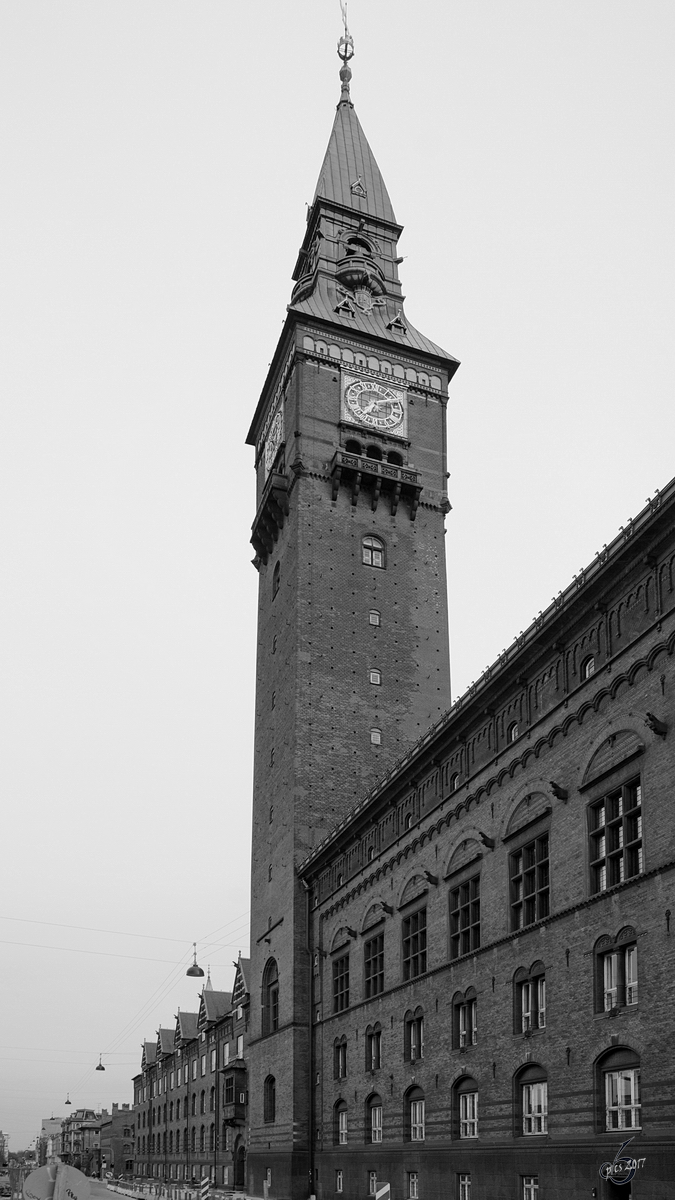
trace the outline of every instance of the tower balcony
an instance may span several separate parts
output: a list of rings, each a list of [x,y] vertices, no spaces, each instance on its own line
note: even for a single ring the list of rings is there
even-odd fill
[[[332,500],[336,500],[341,485],[351,488],[351,504],[356,507],[362,487],[369,492],[372,510],[376,511],[381,495],[390,504],[391,516],[395,515],[402,495],[410,500],[410,519],[414,521],[422,489],[419,472],[407,467],[399,466],[342,450],[336,450],[331,464]]]
[[[289,512],[289,504],[288,495],[289,481],[286,475],[278,472],[272,471],[267,479],[252,528],[251,542],[259,559],[266,564],[283,527],[285,519]]]

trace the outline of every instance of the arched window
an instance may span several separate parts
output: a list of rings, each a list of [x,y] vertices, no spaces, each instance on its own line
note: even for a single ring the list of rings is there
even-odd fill
[[[373,1144],[382,1142],[382,1116],[383,1110],[381,1097],[377,1094],[373,1094],[366,1100],[366,1141]]]
[[[181,1101],[179,1098],[176,1102],[176,1107],[175,1111],[176,1115],[176,1120],[180,1120],[181,1114]]]
[[[215,1100],[216,1090],[213,1085],[210,1090],[209,1097],[209,1111],[214,1113],[215,1109]]]
[[[363,564],[382,569],[385,569],[385,547],[384,543],[380,538],[373,536],[368,536],[363,538],[362,545],[362,560]]]
[[[543,962],[537,960],[529,970],[522,968],[516,971],[514,978],[514,1033],[528,1034],[535,1030],[546,1028],[546,993],[545,970]]]
[[[215,1150],[215,1126],[212,1122],[209,1129],[209,1148],[211,1151]]]
[[[404,1135],[406,1140],[418,1142],[425,1140],[425,1102],[424,1093],[420,1087],[412,1087],[406,1094],[404,1100]]]
[[[403,466],[403,460],[402,456],[399,452],[395,451],[389,451],[387,455],[387,462],[392,465]]]
[[[202,1090],[200,1094],[200,1105],[199,1110],[201,1114],[205,1113],[206,1109],[206,1101],[205,1090]]]
[[[333,1136],[334,1144],[339,1145],[347,1144],[348,1138],[348,1129],[347,1106],[344,1100],[339,1099],[334,1106]]]
[[[177,1154],[180,1153],[181,1145],[181,1137],[180,1130],[176,1130],[175,1137],[175,1149]]]
[[[345,448],[346,452],[361,456],[362,452],[362,448],[361,445],[357,440],[353,439],[348,439],[345,444]]]
[[[476,1080],[470,1076],[464,1076],[455,1084],[454,1091],[453,1118],[453,1133],[461,1139],[478,1137],[478,1086]]]
[[[205,1142],[206,1130],[203,1124],[200,1129],[199,1148],[202,1153],[206,1147]]]
[[[595,659],[593,655],[590,655],[582,661],[580,669],[580,676],[582,680],[587,680],[595,673]]]
[[[625,1047],[612,1049],[601,1057],[596,1065],[597,1077],[596,1083],[599,1103],[598,1128],[604,1132],[637,1129],[641,1128],[640,1058],[632,1049]]]
[[[471,987],[463,994],[457,992],[453,998],[453,1043],[456,1048],[464,1049],[477,1044],[477,1002],[475,989]]]
[[[262,992],[263,1022],[263,1034],[275,1033],[279,1025],[279,995],[278,968],[275,959],[269,959],[264,969]]]
[[[268,1074],[264,1084],[264,1121],[267,1123],[274,1123],[276,1118],[276,1084],[274,1076]]]
[[[336,1079],[342,1079],[346,1077],[347,1073],[347,1040],[344,1034],[341,1038],[335,1039],[333,1049],[333,1077]]]
[[[424,1058],[424,1020],[423,1009],[419,1006],[413,1011],[407,1011],[404,1020],[404,1057],[405,1061],[415,1062]]]
[[[273,573],[272,592],[272,598],[274,599],[279,591],[280,583],[280,563],[278,560],[275,565]]]
[[[381,1026],[378,1021],[374,1026],[368,1026],[366,1030],[365,1044],[366,1048],[366,1058],[365,1062],[366,1070],[373,1072],[380,1069],[381,1065]]]
[[[638,1004],[638,969],[637,938],[635,928],[626,925],[613,939],[605,935],[597,940],[595,947],[596,967],[595,1012],[610,1012],[619,1008],[632,1006]]]
[[[521,1069],[515,1076],[515,1135],[534,1136],[547,1133],[548,1101],[546,1071],[538,1064],[532,1063]]]
[[[381,461],[383,457],[381,448],[376,445],[369,445],[366,450],[366,457],[372,460]]]
[[[196,1127],[192,1125],[190,1136],[190,1148],[193,1153],[196,1149]]]
[[[515,742],[519,736],[519,726],[517,722],[512,722],[509,726],[507,732],[507,741],[511,743]]]
[[[168,1148],[170,1153],[174,1152],[173,1151],[173,1132],[169,1130],[169,1137]]]
[[[191,1099],[191,1115],[196,1115],[197,1109],[197,1094],[193,1092]]]
[[[173,1122],[174,1105],[173,1101],[171,1101],[169,1105],[169,1120]]]
[[[458,772],[454,772],[450,777],[449,786],[450,793],[458,789],[459,783],[459,779],[460,777]]]

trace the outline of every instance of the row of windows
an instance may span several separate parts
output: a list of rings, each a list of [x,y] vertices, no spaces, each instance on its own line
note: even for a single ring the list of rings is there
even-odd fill
[[[209,1052],[191,1060],[191,1065],[187,1063],[152,1081],[150,1088],[150,1097],[153,1098],[176,1088],[188,1084],[190,1077],[194,1082],[199,1076],[203,1077],[216,1071],[218,1054],[217,1049],[213,1048]],[[222,1066],[227,1066],[232,1058],[242,1059],[244,1039],[242,1035],[238,1035],[232,1045],[228,1040],[222,1044],[221,1059]],[[143,1088],[142,1100],[146,1101],[148,1097],[148,1090],[147,1086]],[[136,1103],[141,1103],[141,1089],[138,1089]]]
[[[188,1097],[186,1096],[182,1104],[180,1098],[174,1102],[153,1108],[147,1112],[147,1123],[148,1127],[162,1123],[177,1121],[188,1116]],[[207,1099],[209,1112],[214,1112],[216,1107],[216,1089],[213,1085],[208,1094],[203,1089],[199,1094],[193,1093],[190,1099],[190,1115],[204,1114],[207,1110]],[[225,1078],[222,1096],[223,1104],[227,1105],[235,1103],[235,1079],[233,1075]],[[146,1128],[146,1111],[139,1115],[139,1128]]]
[[[643,871],[642,839],[641,790],[639,780],[634,780],[590,806],[592,891],[598,893]],[[544,832],[514,850],[508,858],[510,928],[514,932],[531,926],[550,915],[550,885],[549,834]],[[451,961],[477,950],[481,943],[480,875],[474,875],[449,891],[449,951]],[[427,911],[424,907],[403,918],[401,925],[401,959],[403,980],[413,979],[427,971]],[[384,936],[380,932],[364,944],[364,985],[365,999],[377,994],[384,988]],[[349,1004],[342,989],[340,1007],[333,1005],[333,1011],[340,1011]],[[333,972],[343,970],[333,963]]]
[[[345,444],[345,451],[348,453],[366,457],[374,461],[385,461],[382,449],[376,445],[370,445],[365,448],[365,454],[361,443],[354,439],[348,439]],[[403,459],[400,452],[391,450],[386,453],[386,462],[391,465],[399,466],[403,466]]]
[[[589,891],[591,895],[600,894],[644,872],[642,789],[638,776],[589,804],[586,811],[589,866]],[[508,854],[509,929],[516,932],[546,918],[552,910],[551,901],[550,832],[546,827],[546,817],[550,807],[541,812],[542,833],[521,842]],[[477,874],[474,879],[460,883],[450,891],[451,957],[455,958],[478,948],[480,944],[480,882]],[[410,828],[416,818],[409,810],[399,821],[399,833]],[[331,876],[330,888],[340,886],[344,879],[337,865]],[[538,793],[525,798],[520,805],[534,801],[542,807],[548,798]],[[368,850],[368,862],[378,853],[374,838]],[[455,772],[449,781],[450,790],[456,790],[460,776]],[[320,902],[317,890],[314,900],[315,907]],[[516,836],[508,832],[509,839]]]
[[[598,1092],[601,1099],[600,1128],[606,1132],[637,1129],[641,1128],[640,1071],[637,1058],[630,1050],[610,1051],[598,1065]],[[519,1071],[514,1081],[514,1135],[528,1137],[548,1133],[548,1084],[545,1071],[537,1064],[530,1064]],[[333,1142],[337,1145],[347,1144],[351,1136],[372,1144],[382,1142],[385,1125],[383,1099],[378,1093],[372,1093],[366,1101],[362,1129],[350,1128],[349,1111],[345,1099],[338,1099],[333,1110]],[[475,1079],[466,1075],[453,1088],[451,1106],[451,1135],[460,1139],[474,1139],[480,1137],[479,1102],[479,1086]],[[406,1141],[424,1141],[426,1137],[426,1099],[422,1089],[416,1086],[408,1090],[404,1098],[403,1121],[403,1136]],[[392,1135],[396,1140],[400,1137],[399,1112],[393,1111]]]
[[[538,1176],[520,1176],[521,1184],[521,1189],[520,1193],[522,1200],[538,1200],[539,1196]],[[456,1192],[457,1200],[471,1200],[472,1195],[471,1186],[471,1173],[461,1172],[456,1175]],[[419,1186],[419,1173],[415,1171],[406,1171],[406,1195],[409,1200],[419,1200],[420,1195]],[[375,1196],[378,1189],[377,1172],[373,1171],[367,1171],[367,1195]],[[335,1169],[335,1192],[341,1195],[344,1191],[344,1169]]]
[[[613,943],[607,950],[610,939],[603,937],[595,948],[595,1012],[610,1012],[618,1008],[635,1006],[638,1002],[638,951],[636,942],[628,941],[635,934],[631,928],[621,931],[622,944]],[[527,1034],[547,1028],[547,995],[544,963],[537,961],[529,968],[519,968],[513,976],[513,1032]],[[478,1003],[474,989],[470,986],[465,993],[456,992],[451,1003],[453,1048],[459,1049],[476,1045],[478,1041]],[[423,1057],[424,1035],[424,1013],[419,1006],[413,1013],[407,1012],[404,1019],[404,1058],[411,1061]],[[348,1005],[348,983],[349,979],[348,956],[343,956],[334,966],[339,966],[339,994],[334,994],[335,1011],[343,1011]],[[371,1026],[366,1030],[366,1070],[372,1070],[381,1067],[381,1032],[377,1033],[377,1062],[371,1059]],[[335,1076],[339,1078],[346,1076],[347,1050],[346,1037],[335,1042],[341,1046],[340,1069]],[[367,960],[366,971],[380,964],[380,954],[375,959]],[[374,985],[382,976],[377,972],[366,982]],[[375,943],[381,947],[381,934]]]

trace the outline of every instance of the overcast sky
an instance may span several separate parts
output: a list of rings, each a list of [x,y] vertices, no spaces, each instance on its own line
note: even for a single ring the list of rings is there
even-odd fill
[[[256,582],[248,541],[255,504],[252,451],[243,444],[290,297],[291,275],[338,99],[339,0],[3,0],[0,10],[0,625],[1,951],[0,1125],[17,1150],[36,1137],[42,1117],[67,1114],[64,1102],[95,1107],[129,1100],[142,1040],[198,1004],[197,987],[184,975],[193,939],[217,989],[231,987],[234,960],[247,946]],[[675,471],[672,360],[674,304],[673,0],[349,0],[349,18],[356,45],[352,96],[402,224],[402,273],[408,319],[461,360],[449,403],[450,513],[447,540],[454,696],[461,692]],[[100,1052],[107,1072],[93,1073]]]

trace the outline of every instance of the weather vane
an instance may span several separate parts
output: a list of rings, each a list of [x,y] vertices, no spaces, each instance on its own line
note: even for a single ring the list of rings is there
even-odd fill
[[[348,28],[346,0],[340,0],[340,5],[344,28],[344,32],[338,43],[338,54],[345,64],[353,57],[354,51],[354,42]]]

